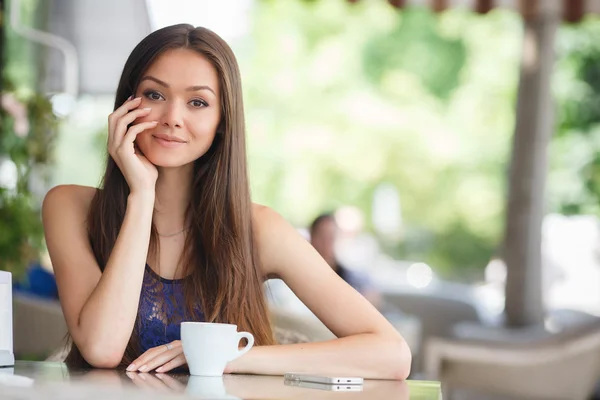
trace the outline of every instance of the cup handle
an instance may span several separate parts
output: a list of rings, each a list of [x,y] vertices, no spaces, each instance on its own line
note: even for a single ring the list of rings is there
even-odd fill
[[[248,343],[247,344],[242,350],[238,350],[234,355],[229,361],[230,362],[246,353],[253,347],[254,343],[254,337],[251,333],[247,332],[239,332],[238,331],[237,336],[238,339],[236,343],[239,343],[240,340],[244,338],[247,339]]]

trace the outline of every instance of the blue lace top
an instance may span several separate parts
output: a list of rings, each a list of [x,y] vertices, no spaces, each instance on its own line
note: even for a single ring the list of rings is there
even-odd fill
[[[161,277],[146,264],[138,309],[137,331],[141,355],[149,349],[169,343],[175,340],[180,340],[180,325],[182,321],[191,320],[186,315],[183,288],[184,279],[178,279],[172,280]],[[194,320],[204,321],[204,316],[200,310],[195,310]]]

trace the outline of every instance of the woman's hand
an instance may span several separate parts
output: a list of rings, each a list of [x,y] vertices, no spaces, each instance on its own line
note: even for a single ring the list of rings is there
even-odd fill
[[[186,364],[186,361],[180,339],[170,343],[152,348],[148,350],[134,361],[127,367],[127,371],[131,371],[148,372],[154,370],[159,373],[163,372],[167,372],[173,369]]]
[[[108,151],[111,156],[123,174],[129,186],[131,192],[146,191],[150,191],[154,192],[158,173],[157,168],[136,148],[135,141],[138,134],[148,129],[152,129],[157,125],[157,121],[143,122],[127,127],[137,119],[149,115],[150,108],[137,109],[141,102],[140,97],[131,100],[127,100],[124,104],[109,115]]]

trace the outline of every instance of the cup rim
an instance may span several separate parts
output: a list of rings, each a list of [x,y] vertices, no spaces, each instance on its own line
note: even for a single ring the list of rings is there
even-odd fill
[[[181,326],[186,325],[192,325],[213,326],[217,326],[234,327],[237,331],[237,326],[236,324],[218,323],[207,322],[197,321],[183,321],[185,322],[181,322]]]

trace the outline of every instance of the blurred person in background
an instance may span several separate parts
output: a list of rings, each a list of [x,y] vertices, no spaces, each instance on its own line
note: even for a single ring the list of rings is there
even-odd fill
[[[382,314],[409,342],[411,349],[418,349],[419,344],[420,324],[418,320],[411,316],[406,314],[396,306],[386,301],[367,273],[356,268],[350,268],[341,264],[336,254],[336,245],[340,232],[340,228],[333,213],[324,213],[315,218],[309,228],[310,242],[317,251],[337,274],[341,278],[365,297],[375,307],[379,310]],[[360,262],[368,262],[366,259]]]
[[[335,217],[333,213],[324,213],[316,217],[310,226],[310,242],[312,245],[328,264],[341,278],[361,294],[377,308],[381,308],[382,304],[382,300],[379,291],[375,288],[367,274],[346,267],[341,264],[336,256],[335,251],[336,242],[338,238],[339,230]]]
[[[224,372],[277,375],[292,371],[322,375],[354,375],[366,378],[405,379],[410,372],[411,354],[405,340],[373,306],[337,276],[308,242],[273,209],[251,203],[245,152],[245,130],[241,78],[235,57],[229,46],[211,30],[180,24],[154,31],[136,46],[126,62],[117,90],[113,114],[109,115],[108,156],[102,188],[67,185],[55,187],[46,195],[42,211],[46,240],[56,276],[59,295],[72,342],[67,364],[107,368],[124,367],[129,371],[164,372],[187,365],[180,341],[180,323],[187,320],[236,324],[239,330],[253,333],[256,347],[228,364]],[[338,338],[329,341],[280,345],[275,343],[262,285],[268,277],[280,277]]]

